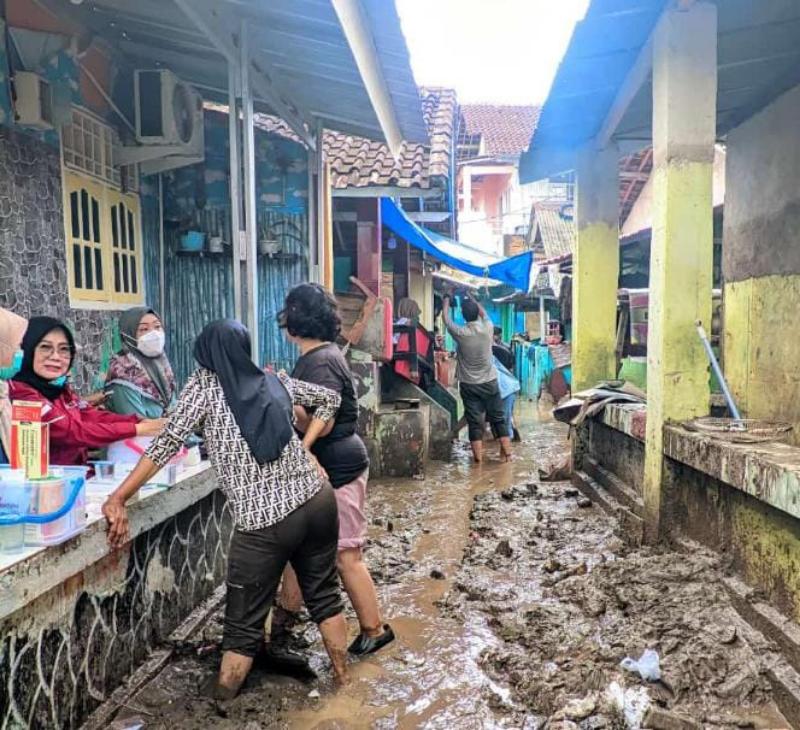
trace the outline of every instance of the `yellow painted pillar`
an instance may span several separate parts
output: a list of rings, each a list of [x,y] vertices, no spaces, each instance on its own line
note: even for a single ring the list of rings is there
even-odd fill
[[[616,378],[616,318],[619,269],[619,216],[618,153],[616,147],[599,150],[588,147],[579,154],[577,174],[577,243],[574,259],[573,298],[573,342],[572,357],[573,393],[593,386],[600,381]]]
[[[709,415],[709,366],[694,325],[700,319],[710,331],[712,292],[713,246],[712,178],[716,122],[717,52],[717,10],[711,2],[696,2],[685,9],[671,8],[665,11],[655,31],[653,50],[653,232],[651,248],[648,349],[648,408],[644,483],[644,496],[647,538],[654,540],[661,536],[663,504],[663,429],[665,423]]]

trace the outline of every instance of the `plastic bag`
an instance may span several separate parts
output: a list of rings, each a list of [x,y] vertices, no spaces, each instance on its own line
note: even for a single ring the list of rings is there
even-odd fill
[[[651,649],[646,649],[637,661],[627,656],[621,663],[621,667],[626,670],[633,673],[638,673],[643,680],[653,682],[660,680],[661,676],[659,656],[657,652]]]
[[[624,715],[626,730],[640,730],[642,726],[644,717],[650,705],[650,700],[647,691],[644,687],[632,688],[623,688],[615,681],[606,690],[607,701]]]

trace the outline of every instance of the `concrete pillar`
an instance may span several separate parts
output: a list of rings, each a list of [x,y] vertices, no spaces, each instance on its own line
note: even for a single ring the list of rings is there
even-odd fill
[[[665,423],[709,415],[709,365],[694,326],[699,319],[710,329],[712,292],[713,244],[712,180],[716,123],[717,55],[717,7],[709,2],[697,2],[684,9],[671,8],[665,11],[655,31],[653,51],[653,231],[651,253],[648,347],[648,407],[645,466],[643,483],[647,538],[654,541],[660,535],[663,504],[663,428]]]
[[[800,444],[800,340],[793,335],[793,324],[800,306],[800,249],[796,234],[800,227],[800,147],[795,143],[798,115],[800,111],[800,87],[794,87],[730,133],[727,139],[725,208],[723,239],[724,319],[723,353],[726,378],[742,413],[749,418],[787,421],[795,425],[792,436],[795,446]]]
[[[577,243],[574,259],[573,298],[573,346],[572,355],[573,393],[594,386],[598,381],[616,378],[616,317],[619,270],[619,215],[618,152],[615,146],[600,150],[588,147],[579,154],[578,163],[577,206]]]
[[[357,277],[372,291],[380,297],[380,287],[382,272],[382,235],[379,198],[365,198],[358,201],[357,208]]]

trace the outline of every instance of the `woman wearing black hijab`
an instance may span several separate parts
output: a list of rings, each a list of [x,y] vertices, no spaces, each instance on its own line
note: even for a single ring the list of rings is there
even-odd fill
[[[80,399],[68,384],[68,374],[72,366],[76,351],[73,335],[65,323],[50,317],[38,316],[30,319],[21,345],[23,356],[21,368],[10,383],[10,398],[14,400],[42,402],[42,419],[50,425],[50,462],[59,465],[87,465],[90,449],[104,448],[116,441],[137,436],[154,436],[164,423],[158,419],[141,419],[134,415],[118,415],[92,407]]]
[[[314,409],[315,416],[304,439],[314,441],[340,406],[340,396],[326,388],[262,372],[252,361],[248,329],[234,320],[220,320],[207,326],[195,342],[194,355],[200,367],[192,374],[163,432],[155,439],[130,475],[108,499],[102,509],[109,522],[109,542],[118,548],[129,538],[125,502],[173,456],[196,427],[201,427],[210,459],[232,511],[236,527],[229,552],[227,598],[222,647],[224,652],[216,689],[217,698],[232,698],[239,690],[263,641],[264,625],[286,563],[290,563],[297,574],[307,608],[320,630],[338,681],[346,680],[346,628],[336,570],[338,516],[333,492],[317,462],[293,430],[293,404]]]

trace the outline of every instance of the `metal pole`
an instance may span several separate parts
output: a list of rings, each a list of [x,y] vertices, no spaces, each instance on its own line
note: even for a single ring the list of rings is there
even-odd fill
[[[159,172],[158,179],[158,186],[159,234],[159,314],[163,319],[166,315],[166,300],[165,251],[164,220],[163,174]]]
[[[251,336],[253,362],[260,366],[261,357],[258,312],[258,285],[255,172],[255,150],[253,104],[250,82],[248,39],[248,27],[246,21],[242,21],[240,38],[241,56],[241,91],[243,114],[243,141],[245,204],[245,227],[247,246],[247,322]]]
[[[541,344],[545,344],[545,339],[547,335],[547,316],[545,304],[545,298],[540,296],[539,299],[540,328],[540,334]]]
[[[326,198],[324,166],[324,156],[323,141],[324,129],[322,123],[318,121],[316,129],[317,146],[316,155],[317,177],[317,198],[318,202],[317,215],[317,282],[323,283],[324,277],[325,245],[326,241],[325,231],[326,219]]]
[[[730,392],[726,381],[701,322],[696,322],[697,331],[705,350],[713,370],[720,384],[732,417],[737,421],[741,420],[740,413]]]
[[[308,228],[308,279],[313,282],[317,280],[316,272],[317,268],[317,257],[318,253],[317,238],[318,233],[316,225],[316,180],[315,175],[317,154],[314,150],[308,149],[307,154],[308,178],[308,196],[307,198],[308,210],[307,224]],[[317,139],[317,149],[321,143]]]
[[[241,223],[241,168],[239,152],[240,139],[239,128],[239,115],[237,97],[238,85],[238,71],[236,63],[228,61],[229,128],[230,210],[231,251],[233,271],[234,316],[237,320],[242,321],[241,255],[242,246]]]

